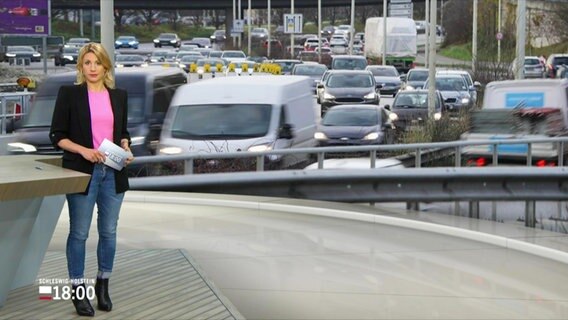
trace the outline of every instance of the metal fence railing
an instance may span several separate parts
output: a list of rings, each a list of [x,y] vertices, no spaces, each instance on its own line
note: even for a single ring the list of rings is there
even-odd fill
[[[0,134],[5,134],[13,128],[14,123],[27,113],[31,104],[31,100],[35,94],[35,92],[22,91],[24,92],[0,92]]]

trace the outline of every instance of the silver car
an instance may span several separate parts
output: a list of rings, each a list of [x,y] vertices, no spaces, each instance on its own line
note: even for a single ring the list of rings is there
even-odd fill
[[[435,82],[436,89],[440,91],[447,107],[448,112],[454,112],[467,111],[471,109],[473,105],[467,84],[461,75],[437,75],[435,79],[436,83]],[[428,89],[430,78],[425,83],[424,87]]]

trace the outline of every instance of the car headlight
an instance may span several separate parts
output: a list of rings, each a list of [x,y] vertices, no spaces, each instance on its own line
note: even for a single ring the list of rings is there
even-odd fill
[[[144,67],[148,67],[148,63],[143,63],[139,66]]]
[[[33,56],[35,57],[39,57],[42,55],[39,53],[34,53]]]
[[[405,90],[414,90],[416,89],[412,86],[408,85],[405,87]]]
[[[395,121],[398,120],[398,115],[396,113],[392,112],[390,113],[389,114],[389,118],[391,121]]]
[[[29,144],[17,142],[12,142],[14,143],[8,143],[7,146],[7,151],[13,153],[23,153],[36,152],[37,150],[34,146]]]
[[[174,155],[182,153],[183,150],[179,147],[163,147],[159,149],[159,153],[165,155]]]
[[[176,40],[171,40],[170,42],[172,43],[176,43],[178,41]]]
[[[158,39],[154,39],[153,42],[157,43],[160,41]]]
[[[465,97],[461,99],[461,103],[464,104],[468,104],[470,100],[469,98]]]
[[[443,115],[439,112],[436,112],[434,115],[434,120],[440,120],[442,116]]]
[[[67,55],[62,56],[64,57],[64,59],[70,60],[74,60],[73,56]]]
[[[375,99],[376,97],[376,92],[374,91],[372,92],[371,92],[363,97],[365,98],[363,99]]]
[[[197,73],[199,74],[203,74],[204,72],[203,68],[198,68]]]
[[[131,45],[135,45],[137,43],[135,41],[131,41],[127,44]]]
[[[4,54],[7,56],[5,57],[15,57],[16,55],[17,54],[9,53]]]
[[[215,39],[216,38],[213,34],[211,37],[210,35],[210,39]]]
[[[116,64],[116,67],[124,67],[124,65],[122,64]]]
[[[314,138],[317,140],[328,140],[328,137],[322,132],[317,132],[314,134]]]
[[[119,41],[115,41],[115,44],[119,45],[122,43]]]
[[[272,146],[269,144],[264,144],[260,145],[257,145],[249,147],[248,150],[250,152],[259,152],[268,151],[272,150]]]
[[[326,92],[324,92],[323,98],[326,100],[331,100],[335,99],[335,96],[332,95]]]
[[[375,140],[379,138],[379,133],[375,132],[371,132],[373,133],[370,133],[363,137],[363,140]]]

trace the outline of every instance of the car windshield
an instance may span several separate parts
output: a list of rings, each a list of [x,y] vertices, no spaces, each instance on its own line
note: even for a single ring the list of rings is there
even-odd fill
[[[309,75],[320,76],[326,71],[326,67],[322,66],[314,65],[316,66],[306,65],[297,65],[294,69],[294,74],[297,75],[306,75],[311,76]]]
[[[79,48],[73,47],[67,47],[63,48],[63,53],[68,53],[75,54],[79,52]]]
[[[175,39],[175,35],[173,34],[160,34],[159,38],[166,39]]]
[[[463,91],[467,90],[467,88],[464,80],[460,77],[457,77],[453,78],[436,78],[436,89],[440,90],[441,91]],[[425,85],[425,89],[428,85],[428,81]]]
[[[222,55],[223,58],[246,58],[246,55],[242,52],[231,52],[225,51]]]
[[[535,65],[539,65],[541,64],[539,59],[535,58],[525,58],[524,63],[525,65],[529,65],[533,66]]]
[[[193,63],[198,61],[203,56],[199,55],[186,55],[181,58],[180,62],[185,63]]]
[[[340,69],[359,70],[364,70],[367,65],[366,61],[363,59],[334,59],[332,68],[335,69]]]
[[[224,65],[224,64],[223,60],[219,59],[201,59],[197,60],[197,66],[203,66],[207,64],[211,65],[212,66],[217,66],[215,65],[220,64]]]
[[[397,73],[396,69],[388,68],[369,68],[369,69],[374,76],[396,77],[398,77],[398,73]]]
[[[322,125],[327,126],[375,126],[380,123],[379,115],[377,111],[373,109],[359,109],[345,108],[335,109],[331,108],[324,117],[322,121]]]
[[[564,64],[568,65],[568,56],[562,56],[560,57],[555,57],[554,60],[554,64],[556,65],[560,65]]]
[[[408,76],[407,80],[412,81],[426,81],[428,77],[429,73],[428,69],[423,71],[410,71],[408,74]]]
[[[271,105],[257,104],[214,104],[210,105],[201,105],[183,106],[179,107],[172,125],[172,137],[183,139],[236,139],[262,137],[266,135],[269,128],[272,110]]]
[[[135,40],[134,37],[120,36],[122,37],[120,37],[116,40],[121,41],[133,41]]]
[[[421,93],[415,92],[403,93],[401,92],[396,98],[393,104],[393,108],[417,108],[428,109],[428,93],[426,92]]]
[[[341,88],[346,87],[357,88],[361,88],[372,87],[373,83],[370,75],[364,74],[332,74],[328,79],[327,86],[331,88]]]

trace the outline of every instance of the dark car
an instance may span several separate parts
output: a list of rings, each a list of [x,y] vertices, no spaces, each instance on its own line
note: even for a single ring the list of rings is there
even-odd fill
[[[291,72],[294,66],[298,64],[302,64],[303,62],[299,60],[291,59],[277,59],[272,61],[274,64],[278,64],[281,68],[281,74],[285,75],[289,75]]]
[[[545,74],[547,78],[555,78],[558,67],[558,66],[563,65],[568,65],[568,54],[551,54],[548,58],[546,62],[546,69]]]
[[[175,48],[179,48],[181,45],[181,40],[176,33],[162,33],[157,38],[153,40],[154,46],[154,47],[171,46]]]
[[[115,42],[115,49],[125,48],[129,48],[138,49],[139,47],[139,41],[133,36],[119,36]]]
[[[311,83],[315,95],[317,85],[321,79],[323,74],[328,70],[326,66],[322,64],[312,63],[304,63],[302,64],[296,64],[291,71],[291,75],[297,75],[308,76],[312,80]]]
[[[143,56],[134,54],[123,54],[121,55],[117,55],[115,61],[115,65],[117,68],[126,67],[146,67],[148,66],[147,62]]]
[[[397,70],[394,66],[388,65],[370,65],[372,66],[367,66],[366,70],[368,70],[372,73],[374,77],[376,82],[381,85],[380,94],[391,95],[394,97],[397,94],[401,87],[401,83],[400,76]]]
[[[329,38],[327,39],[331,38],[331,37],[335,31],[336,27],[332,26],[327,26],[323,28],[320,33],[322,37]]]
[[[341,104],[373,104],[378,105],[380,100],[379,93],[379,87],[376,83],[374,78],[370,71],[362,70],[343,70],[331,72],[324,83],[318,84],[318,88],[323,87],[322,95],[320,96],[321,112],[324,113],[333,106]]]
[[[385,108],[389,109],[394,115],[391,116],[396,129],[404,131],[413,125],[422,125],[428,118],[428,90],[421,89],[417,90],[412,90],[400,91],[396,96],[391,106],[386,104]],[[435,92],[436,97],[434,119],[437,120],[441,119],[446,110],[441,93],[437,89]]]
[[[420,89],[424,88],[424,85],[429,75],[429,70],[425,68],[416,68],[409,70],[407,74],[401,76],[402,83],[401,88],[403,90],[409,90]]]
[[[27,64],[30,62],[41,62],[41,54],[34,49],[33,47],[29,46],[8,46],[5,55],[5,61],[11,65],[17,63],[15,64],[20,64],[24,63]]]
[[[439,90],[443,98],[448,111],[454,113],[462,111],[469,111],[473,106],[473,102],[466,82],[462,76],[458,75],[436,75],[435,81],[436,81],[435,85],[437,90]],[[424,85],[427,89],[430,80],[428,79]]]
[[[394,133],[394,127],[391,122],[388,110],[376,105],[342,105],[331,108],[322,119],[314,136],[317,141],[319,146],[336,146],[359,145],[368,145],[389,144],[393,143]]]
[[[333,55],[330,69],[337,70],[365,70],[368,64],[366,59],[364,56],[352,55]]]
[[[197,44],[200,48],[210,48],[212,47],[212,43],[210,39],[209,38],[199,37],[195,37],[189,42]]]
[[[58,66],[64,66],[67,64],[77,64],[77,61],[79,53],[80,47],[70,46],[66,46],[62,48],[61,48],[59,53],[55,56],[54,61],[55,65]]]
[[[215,30],[211,36],[210,37],[211,42],[217,42],[215,43],[224,42],[226,39],[226,31],[224,30]]]

